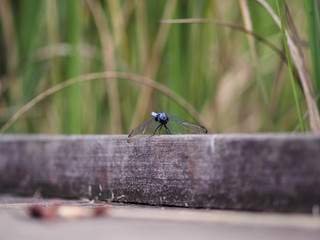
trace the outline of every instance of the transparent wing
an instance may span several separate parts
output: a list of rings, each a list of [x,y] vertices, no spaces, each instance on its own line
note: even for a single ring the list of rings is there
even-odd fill
[[[207,133],[207,129],[204,127],[200,125],[193,123],[190,122],[177,117],[170,114],[167,114],[167,115],[169,119],[168,123],[166,124],[168,128],[172,134],[205,134]]]
[[[207,133],[207,129],[200,125],[193,123],[190,122],[169,114],[167,114],[167,115],[169,119],[168,123],[166,125],[169,130],[171,134],[205,134]],[[140,140],[147,135],[152,135],[155,131],[158,126],[161,125],[159,122],[155,121],[155,117],[153,117],[148,120],[131,131],[129,135],[128,136],[128,140],[126,140],[130,143],[133,142],[137,140]],[[165,128],[166,127],[162,127],[160,131],[160,135],[168,134]],[[155,135],[159,134],[159,133],[158,129],[155,134]]]
[[[137,139],[140,137],[144,135],[151,135],[153,134],[155,130],[160,124],[159,122],[155,121],[155,117],[153,117],[148,120],[131,131],[129,135],[128,136],[128,142],[131,142],[135,140],[133,139]],[[161,133],[162,135],[162,130]]]

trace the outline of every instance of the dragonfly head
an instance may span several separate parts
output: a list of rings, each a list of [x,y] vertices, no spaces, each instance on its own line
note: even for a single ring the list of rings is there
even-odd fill
[[[161,123],[162,124],[166,124],[169,120],[168,116],[164,113],[160,113],[156,116],[155,120]]]

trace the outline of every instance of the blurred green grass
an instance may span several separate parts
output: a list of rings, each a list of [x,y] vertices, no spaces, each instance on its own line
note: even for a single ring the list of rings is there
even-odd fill
[[[287,65],[281,59],[278,54],[261,42],[254,40],[254,46],[258,59],[253,58],[247,34],[227,27],[210,23],[203,24],[197,23],[178,24],[162,23],[162,19],[196,18],[207,19],[216,19],[245,27],[243,13],[240,9],[240,1],[178,0],[167,1],[119,0],[97,0],[71,1],[57,0],[43,1],[1,0],[0,8],[0,127],[23,105],[50,87],[76,76],[95,72],[114,71],[134,73],[151,78],[168,87],[194,106],[203,117],[210,132],[244,132],[293,131],[298,123],[298,118]],[[127,133],[135,126],[151,117],[150,111],[167,112],[184,119],[194,121],[190,113],[160,92],[155,91],[150,88],[126,81],[110,81],[103,79],[73,85],[49,97],[31,109],[8,129],[7,133],[43,133],[90,134]],[[320,81],[319,76],[319,10],[318,1],[289,1],[289,8],[303,45],[316,96],[319,92]],[[247,4],[254,31],[283,50],[281,32],[268,12],[254,0],[248,0]],[[302,89],[298,88],[298,95],[303,113],[308,110]],[[275,1],[266,1],[275,11],[276,5]],[[311,130],[307,119],[305,119],[306,129]],[[259,81],[262,81],[263,90],[259,89]]]

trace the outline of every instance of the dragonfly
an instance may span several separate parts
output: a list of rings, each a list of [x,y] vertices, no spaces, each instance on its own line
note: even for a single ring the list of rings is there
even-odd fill
[[[143,136],[149,135],[151,137],[157,134],[159,135],[162,134],[207,134],[207,129],[200,125],[184,120],[180,118],[167,113],[159,113],[151,112],[152,117],[148,120],[131,131],[128,137],[128,143],[132,142],[138,139]]]

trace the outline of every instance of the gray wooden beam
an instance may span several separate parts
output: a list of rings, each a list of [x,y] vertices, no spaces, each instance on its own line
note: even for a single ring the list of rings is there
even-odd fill
[[[257,210],[271,211],[309,212],[319,210],[320,202],[320,136],[302,135],[250,134],[226,135],[187,135],[155,136],[145,141],[127,143],[126,135],[83,135],[79,136],[19,135],[4,135],[0,137],[0,192],[8,192],[22,194],[33,194],[38,191],[47,196],[74,198],[85,197],[118,202],[208,208]]]

